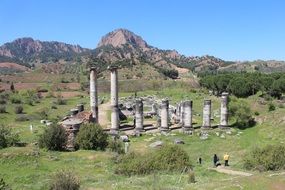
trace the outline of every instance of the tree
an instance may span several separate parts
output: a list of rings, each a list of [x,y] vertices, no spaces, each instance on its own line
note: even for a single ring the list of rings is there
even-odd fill
[[[0,149],[12,146],[14,146],[19,142],[19,138],[18,134],[12,133],[12,132],[11,128],[7,127],[3,126],[5,125],[0,125]]]
[[[53,125],[45,129],[42,135],[40,135],[39,142],[39,146],[42,148],[46,148],[49,150],[55,150],[57,151],[64,150],[65,147],[67,142],[67,136],[65,130],[62,126]]]
[[[108,136],[99,125],[95,124],[85,124],[81,126],[76,138],[76,142],[77,146],[81,149],[92,150],[105,150],[108,144]]]
[[[249,83],[243,78],[239,77],[236,78],[230,81],[229,86],[228,88],[231,93],[238,97],[246,97],[250,95],[251,93],[251,87]]]
[[[244,129],[250,127],[251,127],[255,124],[254,120],[252,116],[252,112],[250,109],[250,108],[246,102],[242,100],[238,100],[237,98],[230,98],[229,109],[230,117],[233,117],[236,121],[234,125],[238,127],[239,128]]]
[[[279,79],[274,81],[271,87],[270,92],[271,96],[278,98],[280,98],[285,91],[285,78],[283,77],[279,78]]]

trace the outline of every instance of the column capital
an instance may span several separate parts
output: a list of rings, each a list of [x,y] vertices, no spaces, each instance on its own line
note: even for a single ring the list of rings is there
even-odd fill
[[[90,71],[96,71],[97,72],[98,71],[98,67],[96,67],[92,66],[91,68],[90,66]]]
[[[204,105],[210,105],[211,104],[211,100],[207,99],[205,100],[204,101]]]
[[[222,96],[228,96],[230,94],[228,92],[224,92],[223,91]]]
[[[120,67],[116,66],[108,66],[107,69],[111,71],[114,71],[118,69]]]

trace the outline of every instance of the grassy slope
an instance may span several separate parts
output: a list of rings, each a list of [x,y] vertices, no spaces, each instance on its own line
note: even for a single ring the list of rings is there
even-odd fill
[[[285,110],[284,108],[277,108],[277,110],[269,113],[266,106],[259,105],[257,102],[257,95],[246,100],[254,110],[258,110],[261,115],[257,116],[265,121],[250,129],[242,130],[240,137],[235,134],[241,130],[237,130],[231,135],[226,135],[225,139],[216,136],[215,133],[218,129],[213,130],[210,135],[209,139],[202,141],[197,135],[189,136],[177,133],[169,136],[154,136],[148,135],[138,138],[132,139],[131,144],[131,150],[140,151],[146,151],[150,143],[158,140],[162,140],[166,143],[172,143],[175,138],[180,138],[185,141],[185,145],[181,145],[188,153],[195,166],[194,170],[195,172],[197,183],[193,184],[187,184],[187,175],[161,173],[153,175],[128,177],[118,176],[113,173],[113,169],[114,165],[111,161],[112,153],[108,152],[81,151],[73,152],[52,152],[40,150],[35,146],[30,144],[26,147],[18,148],[9,148],[0,150],[0,175],[15,189],[47,189],[47,185],[50,179],[51,173],[63,168],[71,168],[81,178],[83,189],[157,189],[161,188],[166,189],[240,189],[239,185],[246,189],[275,189],[285,187],[285,180],[283,176],[268,177],[268,173],[256,173],[251,177],[239,177],[222,174],[207,169],[212,166],[212,157],[214,153],[218,154],[221,158],[226,151],[231,155],[230,166],[237,170],[242,170],[242,159],[245,151],[256,145],[262,145],[270,143],[283,143],[285,133],[284,122],[282,120]],[[182,99],[192,99],[194,103],[194,121],[201,125],[201,116],[196,115],[202,113],[203,98],[207,97],[213,100],[213,112],[219,110],[219,99],[215,97],[209,97],[201,92],[194,93],[183,84],[178,83],[170,88],[159,91],[150,91],[138,92],[139,96],[154,94],[159,97],[167,97],[171,99],[171,104]],[[44,127],[37,121],[32,121],[38,133],[31,133],[28,126],[31,122],[14,122],[15,117],[12,104],[7,106],[9,114],[0,114],[0,122],[6,124],[13,123],[13,129],[19,132],[22,140],[29,143],[35,142]],[[88,97],[83,98],[77,97],[68,99],[67,105],[58,106],[58,109],[50,112],[50,118],[63,115],[71,108],[75,106],[78,102],[83,102],[88,103]],[[25,113],[32,114],[45,107],[49,107],[54,98],[47,98],[34,106],[29,106],[25,105]],[[195,162],[200,155],[203,159],[203,166],[197,166]],[[121,93],[120,96],[128,96],[133,94],[127,93]],[[219,123],[219,118],[214,118],[214,124]],[[100,96],[107,96],[105,93]]]

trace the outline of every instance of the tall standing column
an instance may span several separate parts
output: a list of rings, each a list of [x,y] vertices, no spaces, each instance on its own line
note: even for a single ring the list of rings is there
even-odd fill
[[[114,66],[109,66],[108,68],[111,72],[111,107],[112,111],[111,116],[111,133],[114,134],[118,134],[119,130],[119,116],[118,99],[118,70],[117,72],[118,67]]]
[[[210,128],[211,126],[211,100],[204,100],[203,115],[203,123],[202,127],[206,128]]]
[[[180,120],[180,123],[183,127],[184,123],[183,125],[184,111],[184,102],[180,102],[180,112],[179,116]]]
[[[180,105],[178,102],[176,105],[176,116],[175,123],[181,122],[180,121]]]
[[[223,94],[222,92],[221,101],[221,106],[220,121],[220,127],[227,127],[228,125],[228,93],[224,92]]]
[[[183,125],[184,123],[183,127],[183,131],[186,132],[191,131],[193,130],[192,123],[192,103],[193,105],[192,101],[188,101],[190,100],[186,101],[183,104],[184,110]]]
[[[93,67],[91,67],[90,70],[90,105],[92,116],[92,118],[93,122],[98,123],[98,101],[97,84],[97,68]]]
[[[138,132],[142,132],[144,130],[143,125],[143,104],[142,99],[138,99],[136,100],[135,111],[135,131]]]
[[[159,130],[164,131],[169,131],[168,121],[169,119],[169,101],[167,99],[163,99],[165,100],[162,100],[161,109],[161,129]]]

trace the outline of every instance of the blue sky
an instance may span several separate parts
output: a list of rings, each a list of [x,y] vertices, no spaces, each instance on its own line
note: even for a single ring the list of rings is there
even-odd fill
[[[163,49],[175,49],[186,56],[209,54],[227,60],[245,60],[268,59],[285,60],[285,1],[281,0],[45,0],[0,0],[0,45],[20,37],[32,37],[39,40],[58,41],[79,45],[89,48],[95,48],[101,37],[112,30],[119,28],[126,28],[141,36],[151,45]]]

